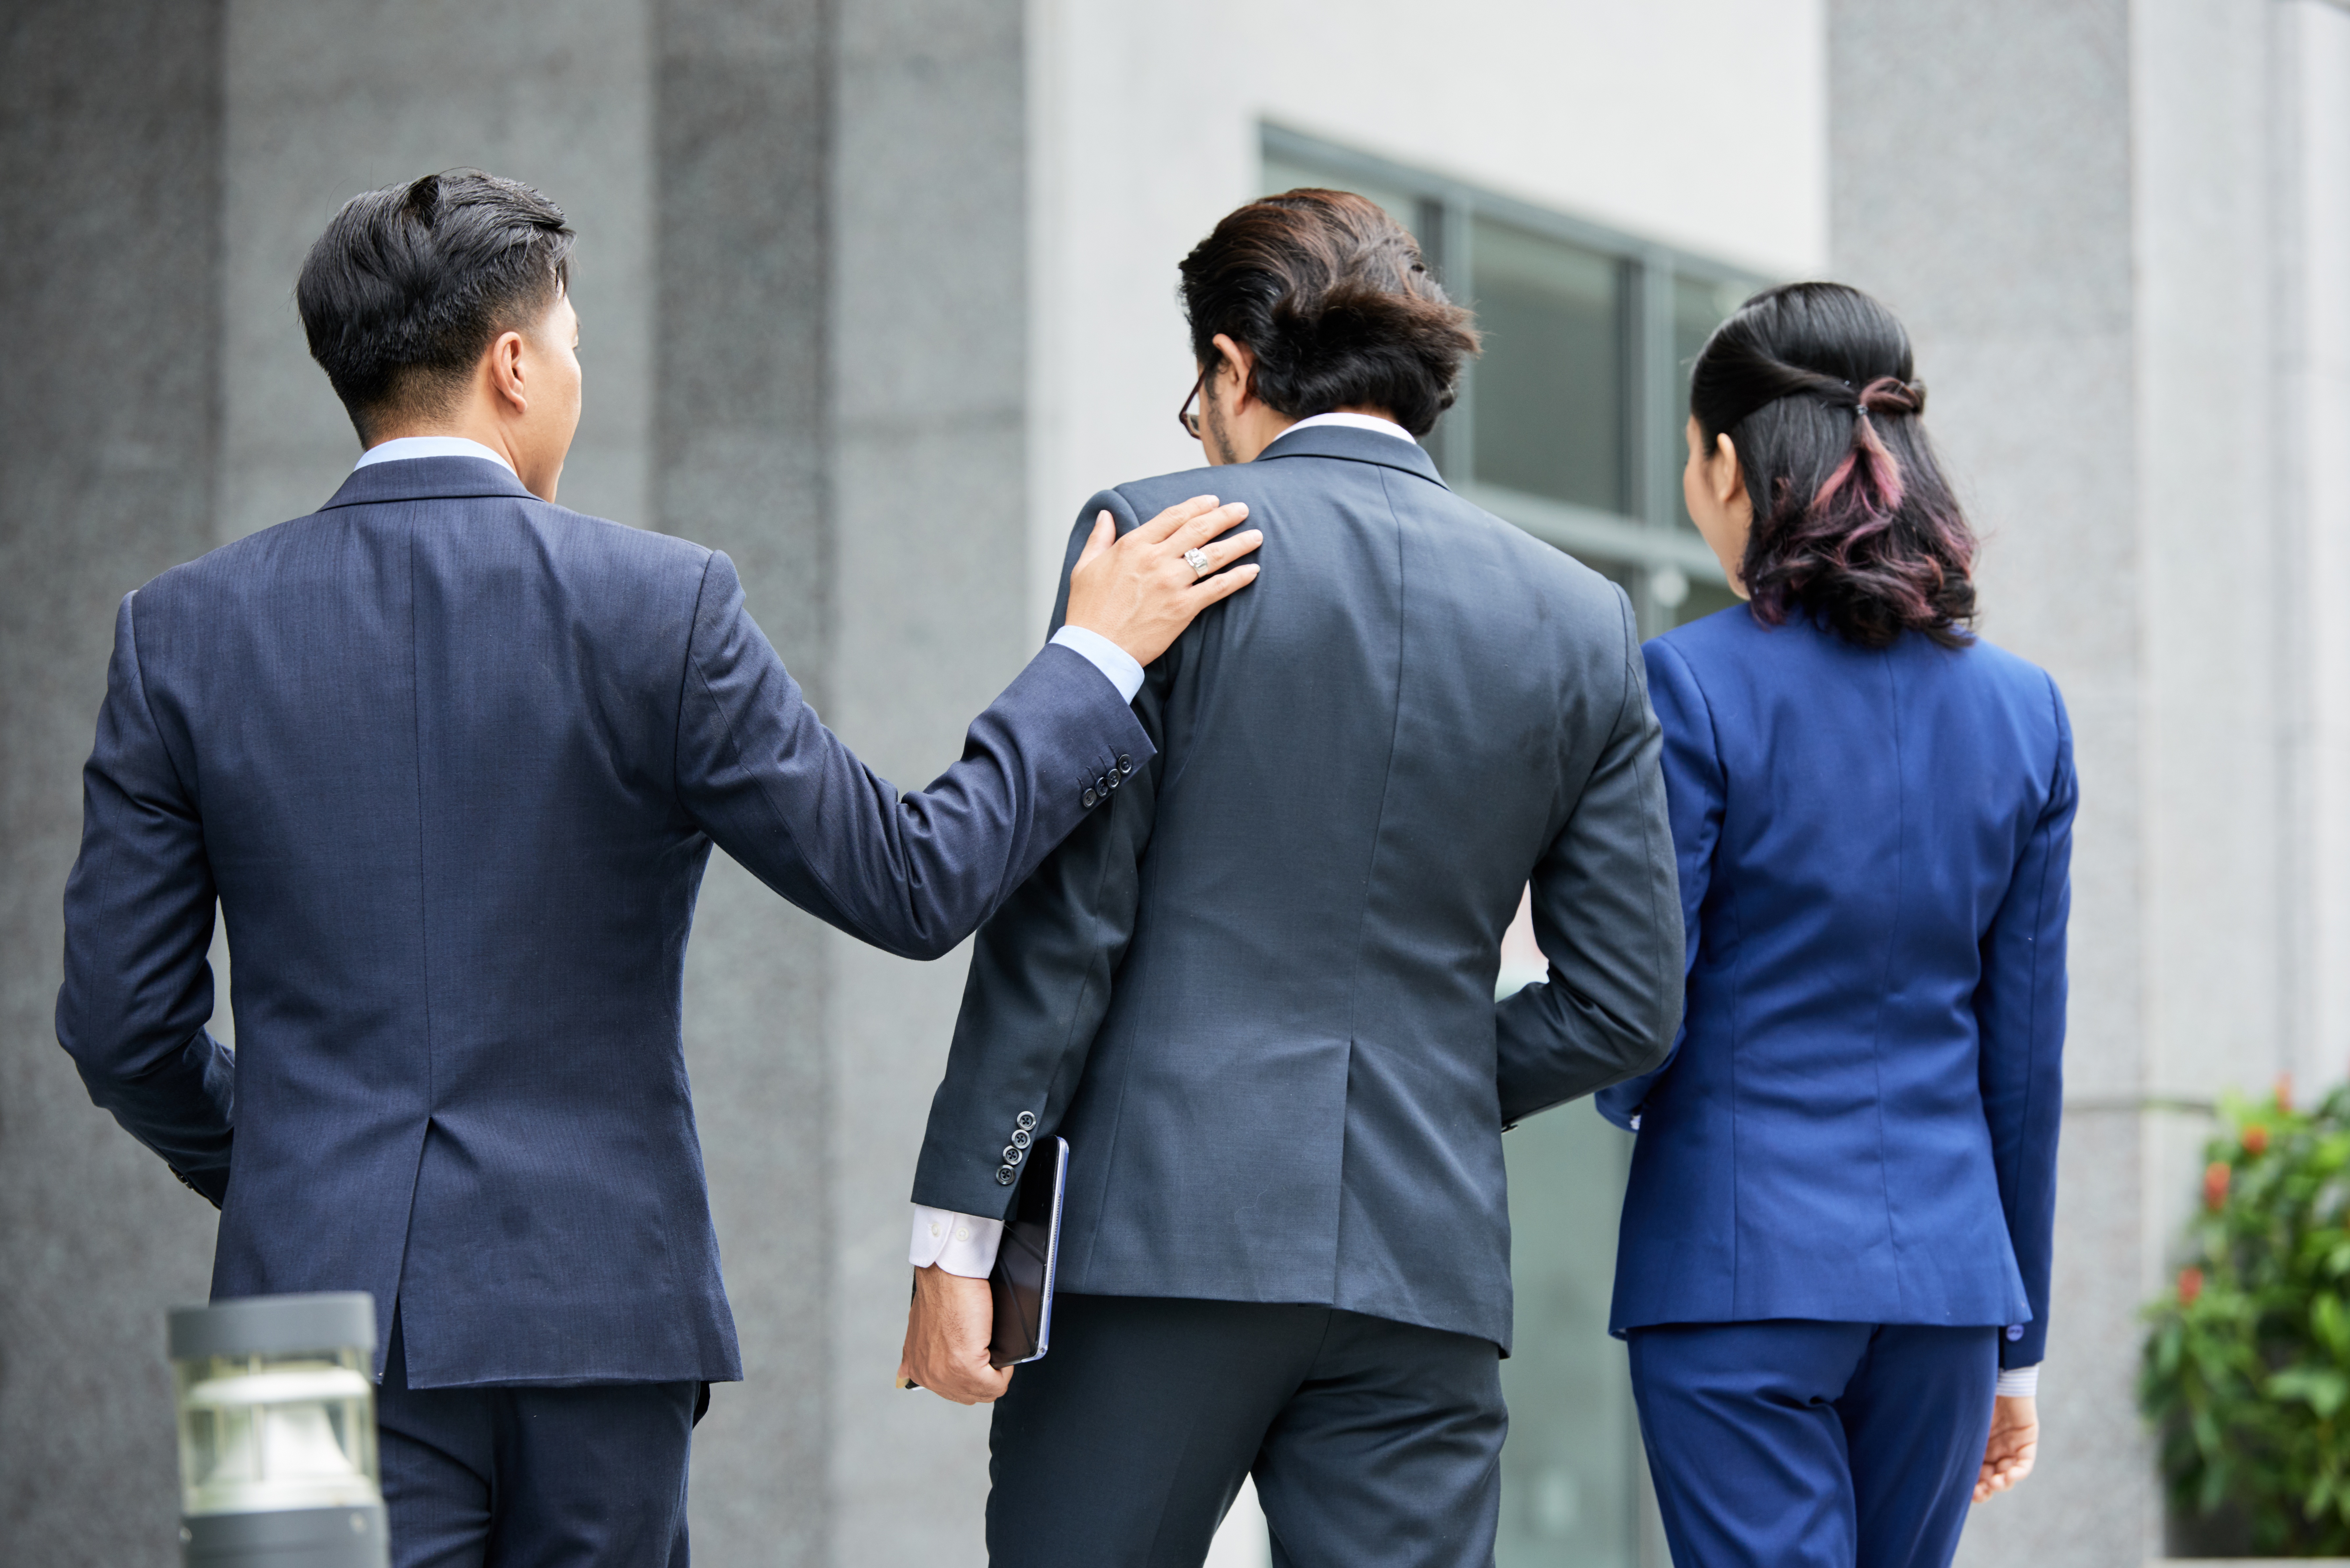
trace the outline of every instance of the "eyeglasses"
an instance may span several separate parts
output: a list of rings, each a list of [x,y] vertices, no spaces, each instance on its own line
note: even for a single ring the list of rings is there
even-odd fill
[[[1201,438],[1201,416],[1192,411],[1192,404],[1198,400],[1204,386],[1205,369],[1203,369],[1179,411],[1179,421],[1188,435],[1196,441]]]

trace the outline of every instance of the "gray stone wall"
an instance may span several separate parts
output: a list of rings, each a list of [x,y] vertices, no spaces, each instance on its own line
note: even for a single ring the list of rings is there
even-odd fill
[[[1883,297],[1909,327],[1930,393],[1928,421],[1984,540],[1981,576],[1987,636],[2053,671],[2074,724],[2083,800],[2076,833],[2066,1116],[2060,1176],[2057,1263],[2039,1471],[2023,1489],[1975,1511],[1961,1556],[1968,1562],[2135,1565],[2145,1557],[2147,1468],[2131,1397],[2134,1306],[2141,1292],[2145,957],[2144,558],[2139,531],[2130,9],[2126,0],[1833,1],[1829,31],[1833,274]]]
[[[207,545],[216,471],[222,8],[202,0],[22,0],[0,26],[0,1544],[8,1562],[66,1568],[160,1568],[175,1562],[176,1461],[161,1316],[169,1304],[203,1298],[210,1268],[213,1212],[96,1110],[55,1039],[51,1016],[59,976],[59,898],[80,831],[79,773],[104,688],[114,608],[121,595]]]
[[[114,600],[172,563],[317,505],[341,482],[357,443],[303,345],[290,290],[304,249],[352,192],[464,163],[528,180],[566,207],[581,236],[574,265],[588,405],[560,497],[576,508],[697,538],[734,556],[754,611],[819,708],[887,776],[915,788],[955,758],[962,730],[1038,641],[1025,592],[1023,8],[1014,0],[542,0],[500,7],[353,0],[36,1],[10,8],[0,38],[0,1168],[13,1211],[0,1241],[0,1554],[17,1562],[160,1566],[174,1559],[172,1437],[161,1313],[205,1292],[212,1213],[91,1106],[52,1035],[59,894],[79,826],[78,774],[102,687]],[[752,1564],[982,1560],[985,1417],[890,1387],[904,1303],[905,1200],[920,1125],[961,988],[963,959],[911,966],[837,938],[717,857],[706,882],[687,971],[687,1052],[747,1381],[720,1390],[696,1443],[692,1530],[703,1561]]]
[[[658,526],[727,552],[737,563],[751,609],[820,711],[830,706],[834,576],[830,506],[831,23],[818,0],[661,0],[654,6],[657,326],[653,486]],[[825,932],[722,855],[712,855],[688,954],[686,1045],[726,1280],[743,1348],[745,1383],[719,1389],[697,1438],[691,1495],[696,1552],[707,1562],[810,1568],[827,1561],[832,1245]]]
[[[1028,611],[1024,394],[1027,345],[1023,6],[1018,0],[844,0],[837,6],[832,352],[836,598],[829,715],[874,765],[902,788],[918,788],[957,758],[962,732],[1043,639]],[[905,1324],[907,1212],[912,1165],[963,985],[967,949],[931,966],[907,964],[837,936],[828,939],[835,1249],[829,1480],[835,1563],[983,1563],[986,1414],[890,1386]]]
[[[2350,21],[2337,6],[2295,0],[1834,1],[1829,13],[1834,267],[1905,316],[1933,394],[1929,420],[1986,536],[1981,574],[1988,635],[2054,671],[2072,704],[2085,798],[2076,837],[2071,1024],[2055,1286],[2039,1471],[2022,1490],[1976,1512],[1960,1561],[2123,1565],[2166,1549],[2162,1504],[2134,1397],[2141,1302],[2168,1284],[2213,1099],[2230,1089],[2258,1095],[2288,1070],[2309,1090],[2339,1079],[2350,1033],[2337,939],[2350,926],[2339,804],[2350,711],[2350,640],[2338,623],[2350,568],[2331,466],[2350,391],[2349,256]]]

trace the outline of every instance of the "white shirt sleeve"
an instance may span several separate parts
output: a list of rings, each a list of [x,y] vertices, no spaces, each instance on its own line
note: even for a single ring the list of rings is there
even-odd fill
[[[2042,1363],[2026,1367],[2002,1369],[1998,1376],[1995,1392],[1997,1397],[2035,1397]]]
[[[917,1268],[936,1265],[947,1272],[968,1278],[985,1278],[991,1273],[999,1250],[1003,1222],[913,1204],[910,1261]]]
[[[962,1277],[984,1278],[992,1272],[1000,1245],[1003,1222],[913,1204],[909,1263],[917,1268],[934,1265]],[[1130,702],[1140,690],[1144,677],[1142,666],[1115,643],[1084,628],[1064,627],[1050,639],[1087,659],[1113,684],[1123,700]]]
[[[1118,689],[1123,700],[1130,703],[1141,689],[1144,678],[1143,667],[1116,643],[1087,628],[1066,626],[1053,635],[1050,642],[1068,649],[1093,663]]]

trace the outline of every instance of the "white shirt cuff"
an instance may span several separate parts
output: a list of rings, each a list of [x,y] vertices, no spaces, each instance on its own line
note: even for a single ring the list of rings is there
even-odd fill
[[[2003,1397],[2036,1397],[2041,1364],[2024,1367],[2002,1369],[1998,1375],[1995,1395]]]
[[[1053,636],[1050,642],[1068,649],[1093,663],[1118,691],[1122,700],[1130,703],[1141,689],[1144,674],[1142,666],[1116,643],[1087,628],[1065,626]]]
[[[1000,1245],[1003,1222],[913,1204],[910,1263],[916,1268],[936,1265],[947,1272],[968,1278],[985,1278],[992,1272]]]

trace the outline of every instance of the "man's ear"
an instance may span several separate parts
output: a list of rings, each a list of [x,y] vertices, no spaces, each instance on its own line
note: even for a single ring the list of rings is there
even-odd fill
[[[1222,358],[1216,375],[1220,378],[1229,373],[1238,384],[1228,404],[1234,414],[1243,411],[1253,396],[1253,352],[1226,334],[1219,333],[1211,341]]]
[[[525,346],[522,334],[509,329],[495,338],[484,354],[484,371],[494,400],[500,413],[519,417],[527,412],[527,389],[524,364]]]

